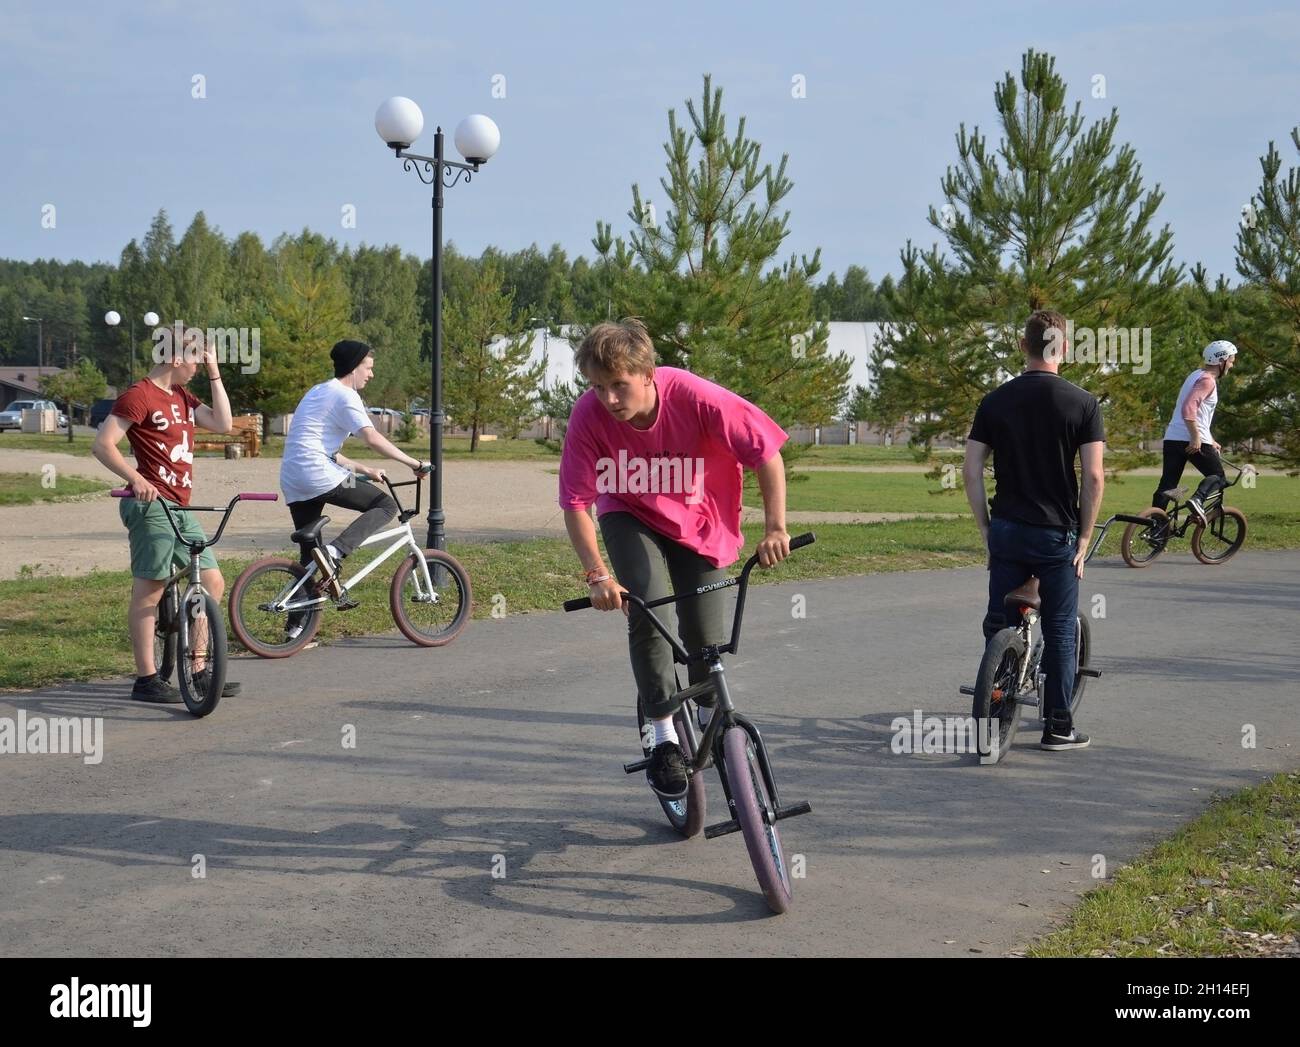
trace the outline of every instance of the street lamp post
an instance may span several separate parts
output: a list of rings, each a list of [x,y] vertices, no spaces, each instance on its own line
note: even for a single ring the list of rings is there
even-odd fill
[[[134,384],[134,357],[136,345],[134,337],[134,315],[131,315],[130,322],[129,372],[130,378],[130,384]],[[107,326],[114,327],[120,326],[121,316],[116,310],[109,310],[105,315],[104,320]],[[159,321],[158,314],[152,311],[144,313],[143,321],[149,327],[156,327]]]
[[[43,370],[43,328],[44,318],[31,317],[23,315],[21,319],[25,322],[36,322],[38,325],[38,378]]]
[[[446,549],[445,516],[442,501],[443,428],[445,417],[442,407],[442,227],[444,188],[452,188],[463,176],[468,183],[500,146],[500,132],[493,120],[481,114],[471,115],[460,122],[454,133],[454,143],[466,163],[444,159],[444,135],[440,126],[436,130],[433,157],[412,154],[406,151],[423,130],[423,114],[410,98],[395,96],[382,103],[375,114],[375,128],[380,137],[402,162],[404,170],[414,171],[424,184],[433,186],[432,259],[432,344],[430,416],[430,458],[432,470],[428,523],[427,548]]]

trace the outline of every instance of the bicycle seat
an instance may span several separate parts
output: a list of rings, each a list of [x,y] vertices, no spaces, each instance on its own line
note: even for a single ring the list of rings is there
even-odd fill
[[[291,541],[301,544],[319,544],[322,529],[329,521],[329,517],[321,517],[321,518],[291,534]]]
[[[1032,575],[1025,583],[1005,595],[1003,600],[1004,604],[1017,610],[1023,606],[1036,610],[1040,609],[1041,602],[1039,590],[1039,579]]]
[[[1185,485],[1160,492],[1161,496],[1167,498],[1177,501],[1183,498],[1188,493],[1188,489]]]

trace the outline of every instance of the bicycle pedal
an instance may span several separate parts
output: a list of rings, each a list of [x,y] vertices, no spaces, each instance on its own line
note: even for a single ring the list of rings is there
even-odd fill
[[[360,602],[345,595],[337,601],[335,605],[337,610],[344,611],[352,609],[360,606]]]
[[[705,828],[704,833],[706,839],[712,839],[741,830],[741,826],[737,820],[733,819],[726,822],[718,823]]]

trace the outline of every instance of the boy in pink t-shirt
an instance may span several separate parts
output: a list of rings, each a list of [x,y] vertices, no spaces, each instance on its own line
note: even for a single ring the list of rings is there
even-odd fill
[[[736,394],[682,369],[655,366],[653,345],[645,328],[638,320],[597,324],[580,346],[575,362],[593,386],[575,402],[566,433],[559,479],[559,499],[570,538],[584,569],[593,607],[605,611],[621,607],[621,593],[629,590],[649,601],[721,580],[743,546],[740,524],[743,468],[755,470],[764,501],[765,534],[756,551],[765,568],[789,556],[789,536],[786,530],[784,468],[780,452],[787,435],[764,412]],[[648,775],[652,789],[669,799],[684,795],[687,785],[684,757],[671,719],[679,707],[671,648],[639,610],[629,613],[629,648],[641,709],[655,730]],[[720,591],[686,601],[678,605],[678,634],[688,651],[725,641],[724,603]],[[603,564],[590,511],[594,504],[613,571]],[[700,682],[708,668],[700,664],[690,666],[690,683]]]

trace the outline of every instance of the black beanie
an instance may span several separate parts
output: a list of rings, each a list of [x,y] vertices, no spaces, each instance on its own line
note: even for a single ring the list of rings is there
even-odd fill
[[[335,377],[341,378],[352,372],[365,358],[373,352],[372,348],[364,342],[352,340],[343,340],[336,343],[331,350],[330,356],[334,363]]]

